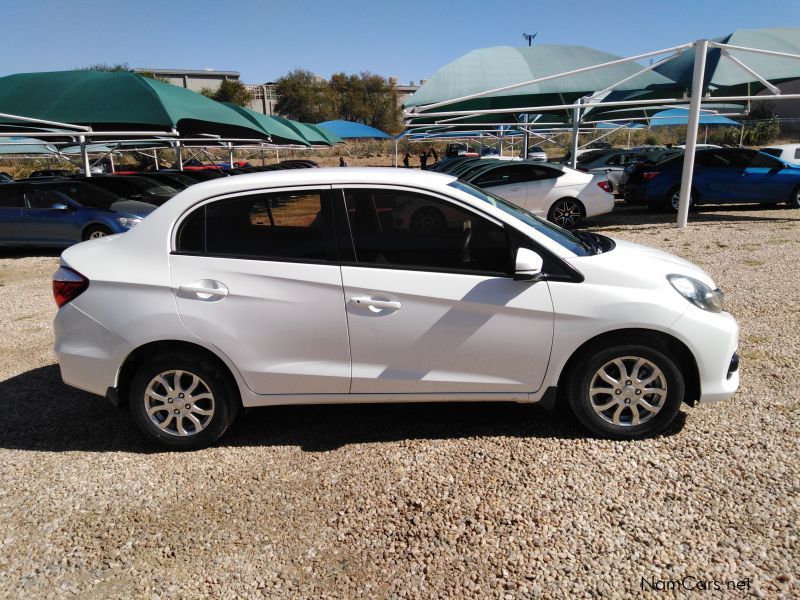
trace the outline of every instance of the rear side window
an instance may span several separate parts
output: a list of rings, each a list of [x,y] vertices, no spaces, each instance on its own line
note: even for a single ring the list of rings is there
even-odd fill
[[[471,272],[485,274],[508,275],[511,263],[511,252],[505,228],[474,213],[447,202],[421,194],[401,191],[358,189],[345,192],[345,202],[358,264],[416,270]]]
[[[778,148],[765,148],[760,151],[772,156],[779,157],[781,156],[782,152],[782,150]],[[794,157],[797,157],[797,152],[796,150],[796,156]]]
[[[22,208],[24,205],[24,197],[19,188],[5,188],[0,187],[0,208]]]
[[[335,259],[333,232],[327,221],[327,194],[321,190],[289,193],[255,194],[221,200],[199,208],[183,221],[177,235],[177,250],[181,252],[245,258],[298,261],[309,260],[313,261]]]

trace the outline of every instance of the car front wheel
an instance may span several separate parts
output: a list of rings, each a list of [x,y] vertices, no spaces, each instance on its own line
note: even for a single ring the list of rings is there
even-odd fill
[[[680,407],[685,391],[684,380],[674,359],[663,352],[641,345],[626,345],[587,353],[586,357],[578,362],[570,375],[567,392],[570,405],[577,418],[588,429],[599,436],[617,439],[639,439],[657,434],[671,423]]]
[[[200,356],[162,355],[149,360],[138,369],[132,378],[128,399],[129,409],[136,424],[148,438],[162,446],[174,449],[196,449],[208,446],[217,440],[226,430],[235,417],[238,405],[232,386],[213,365]]]

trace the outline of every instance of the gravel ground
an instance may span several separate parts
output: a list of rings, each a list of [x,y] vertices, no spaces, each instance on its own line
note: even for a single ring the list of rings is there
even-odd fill
[[[0,253],[0,597],[76,597],[89,598],[178,597],[361,598],[498,598],[630,596],[800,597],[798,525],[800,521],[800,401],[795,367],[800,350],[800,210],[747,208],[702,210],[687,230],[675,230],[667,216],[624,207],[590,224],[598,231],[672,251],[704,266],[727,293],[729,307],[742,326],[742,386],[732,402],[684,410],[667,435],[641,442],[612,442],[589,438],[568,420],[527,405],[413,405],[290,407],[252,411],[242,416],[217,447],[194,453],[155,452],[144,443],[127,418],[100,399],[62,385],[52,355],[50,278],[57,256]],[[688,582],[749,580],[749,591],[699,592],[651,591],[686,575]]]

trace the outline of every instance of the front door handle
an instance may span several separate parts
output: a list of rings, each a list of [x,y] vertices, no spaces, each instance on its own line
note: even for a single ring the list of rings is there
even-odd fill
[[[226,297],[229,293],[228,288],[219,282],[205,280],[207,281],[197,282],[190,284],[179,286],[178,290],[183,293],[209,297],[214,296]]]
[[[356,304],[367,306],[377,309],[391,309],[396,310],[401,308],[401,304],[399,301],[383,300],[375,299],[370,296],[354,296],[349,299]]]

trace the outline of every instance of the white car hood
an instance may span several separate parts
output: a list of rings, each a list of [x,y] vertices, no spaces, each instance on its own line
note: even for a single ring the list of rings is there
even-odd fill
[[[717,287],[711,277],[699,267],[689,261],[669,253],[647,246],[623,240],[612,238],[615,243],[615,248],[607,253],[584,257],[577,257],[568,261],[580,271],[593,271],[597,268],[607,273],[609,269],[618,272],[620,281],[630,278],[633,280],[641,277],[645,272],[655,275],[682,274],[694,278],[713,288]]]

